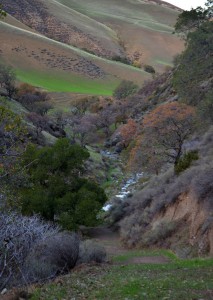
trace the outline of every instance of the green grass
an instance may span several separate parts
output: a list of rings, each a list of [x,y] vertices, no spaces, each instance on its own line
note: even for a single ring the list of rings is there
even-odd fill
[[[173,252],[167,250],[161,249],[163,250],[133,250],[121,255],[115,256],[113,258],[113,262],[125,262],[132,258],[136,257],[151,256],[164,256],[168,258],[173,261],[177,261],[178,260],[176,256]]]
[[[34,86],[41,87],[49,91],[56,92],[70,92],[83,94],[102,95],[111,96],[119,82],[117,79],[113,82],[102,81],[86,79],[82,77],[79,77],[75,75],[64,76],[58,73],[51,75],[47,73],[37,71],[16,69],[15,71],[17,76],[18,80],[31,84]]]
[[[39,289],[37,289],[33,295],[32,300],[42,300],[55,299],[59,300],[66,299],[92,299],[111,299],[122,300],[145,299],[154,300],[159,299],[164,300],[169,299],[173,300],[212,299],[213,293],[213,259],[204,259],[180,260],[174,257],[174,255],[167,251],[156,251],[143,254],[156,255],[163,254],[170,258],[172,262],[165,264],[124,264],[104,266],[87,266],[69,274],[61,278],[62,285],[48,284]],[[139,255],[139,252],[130,252],[132,257]]]

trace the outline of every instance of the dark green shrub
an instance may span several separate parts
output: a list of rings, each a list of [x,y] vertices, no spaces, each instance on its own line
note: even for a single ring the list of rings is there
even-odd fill
[[[144,71],[149,73],[154,74],[156,73],[154,67],[153,67],[150,65],[144,65]]]
[[[199,159],[198,152],[199,151],[195,150],[193,151],[187,152],[178,162],[175,166],[175,172],[177,175],[179,174],[190,167],[192,162]]]
[[[131,64],[130,60],[126,57],[124,57],[116,55],[117,56],[113,56],[112,59],[112,60],[123,63],[124,64],[130,65]]]
[[[182,101],[189,105],[196,106],[202,106],[202,102],[206,101],[209,92],[212,88],[213,65],[212,54],[213,40],[212,36],[213,28],[213,22],[205,22],[196,30],[188,34],[187,39],[187,47],[185,51],[180,55],[176,61],[176,66],[175,71],[173,77],[173,85]]]
[[[44,218],[51,221],[57,220],[63,227],[70,230],[76,229],[79,225],[94,226],[99,223],[96,216],[107,199],[103,189],[99,187],[96,183],[82,177],[84,161],[89,158],[89,153],[77,144],[71,145],[68,139],[60,139],[51,147],[45,147],[41,149],[37,149],[32,146],[28,148],[24,156],[23,163],[28,166],[27,171],[29,178],[29,186],[21,187],[21,203],[22,213],[29,215],[36,213],[40,214]]]

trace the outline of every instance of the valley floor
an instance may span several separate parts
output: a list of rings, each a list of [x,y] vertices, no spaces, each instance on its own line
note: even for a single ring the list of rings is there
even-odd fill
[[[89,299],[93,300],[98,299],[124,300],[143,299],[170,299],[174,300],[179,299],[183,300],[196,299],[213,299],[213,259],[204,259],[182,260],[177,259],[171,252],[164,250],[132,250],[124,249],[121,245],[117,234],[106,228],[97,228],[90,231],[90,236],[94,241],[104,245],[107,251],[110,263],[103,265],[81,265],[77,267],[68,274],[57,278],[52,282],[35,289],[33,292],[32,300],[68,300],[73,299],[80,300]]]

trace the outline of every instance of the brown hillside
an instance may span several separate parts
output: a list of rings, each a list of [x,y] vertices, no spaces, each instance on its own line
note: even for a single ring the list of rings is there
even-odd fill
[[[171,65],[174,56],[183,50],[183,41],[172,34],[173,28],[180,10],[174,6],[157,0],[153,1],[143,1],[111,0],[107,1],[105,0],[73,1],[59,0],[55,1],[51,0],[2,0],[3,6],[6,11],[25,25],[42,34],[52,39],[87,50],[99,56],[110,58],[114,56],[127,56],[136,65],[151,64],[160,72],[164,70],[166,65]]]
[[[109,36],[107,41],[105,35],[105,31],[101,32],[103,37],[97,38],[92,30],[91,31],[92,26],[101,31],[98,27],[99,27],[98,23],[90,19],[85,21],[84,17],[78,16],[80,14],[54,1],[34,0],[35,1],[27,0],[3,0],[2,2],[5,10],[14,17],[24,24],[42,34],[48,37],[67,44],[74,45],[80,48],[86,48],[98,55],[107,57],[111,57],[112,55],[121,54],[121,48],[115,40],[111,41]],[[82,22],[88,23],[84,28]],[[79,22],[79,27],[78,25],[77,21]]]

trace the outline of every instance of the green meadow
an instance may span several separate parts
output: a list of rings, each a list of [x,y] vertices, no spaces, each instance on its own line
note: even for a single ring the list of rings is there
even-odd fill
[[[119,83],[119,80],[109,81],[100,81],[96,80],[88,79],[84,77],[80,77],[76,75],[72,75],[66,76],[55,73],[51,75],[47,73],[36,71],[30,70],[16,69],[16,73],[18,80],[31,84],[36,87],[40,87],[52,92],[70,92],[84,94],[102,95],[111,96],[114,90]]]

